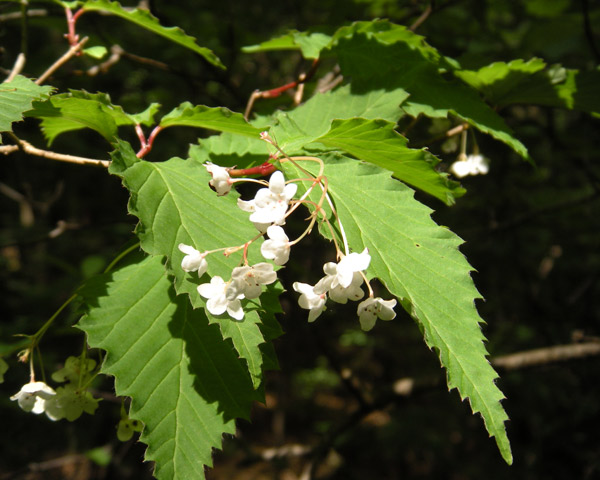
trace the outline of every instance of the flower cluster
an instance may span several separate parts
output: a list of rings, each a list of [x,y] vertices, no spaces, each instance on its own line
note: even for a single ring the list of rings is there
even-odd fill
[[[489,170],[489,163],[487,159],[481,155],[477,154],[472,154],[465,157],[463,153],[462,158],[461,157],[450,166],[450,170],[456,177],[461,178],[470,175],[487,174]]]
[[[208,283],[202,283],[197,288],[198,294],[206,300],[206,308],[210,314],[217,316],[227,313],[231,318],[240,321],[244,319],[243,300],[259,298],[263,290],[262,286],[274,283],[278,279],[272,263],[263,262],[250,265],[247,260],[247,250],[250,244],[260,237],[265,237],[260,249],[262,256],[277,266],[284,266],[289,260],[291,247],[310,231],[318,215],[323,214],[322,203],[327,200],[342,231],[341,222],[327,193],[326,181],[322,182],[323,165],[321,160],[302,156],[302,160],[318,161],[321,166],[321,172],[311,180],[313,184],[308,190],[319,184],[322,192],[320,203],[305,200],[309,193],[294,201],[298,189],[297,180],[287,181],[281,171],[275,171],[267,181],[238,178],[230,179],[230,170],[210,163],[204,164],[211,176],[210,184],[220,196],[228,194],[234,182],[251,181],[263,185],[251,200],[237,200],[238,207],[249,214],[249,221],[253,223],[259,233],[255,238],[240,246],[201,252],[191,245],[179,244],[179,250],[185,254],[181,262],[181,268],[186,272],[196,272],[202,277],[209,268],[206,258],[208,254],[222,250],[228,255],[243,248],[244,252],[242,265],[234,268],[229,279],[214,275]],[[300,295],[298,301],[301,308],[309,310],[308,322],[316,320],[325,309],[328,298],[335,302],[345,304],[350,300],[359,301],[366,295],[361,286],[368,280],[365,274],[372,258],[366,248],[360,253],[350,253],[344,233],[344,254],[335,240],[339,261],[326,263],[323,268],[324,276],[314,286],[299,282],[293,283],[293,287]],[[395,317],[394,307],[397,300],[384,300],[378,297],[374,298],[373,292],[367,281],[369,297],[360,303],[357,312],[363,330],[372,329],[377,319],[390,320]],[[304,234],[294,241],[290,240],[283,227],[290,212],[290,205],[304,202],[310,203],[315,207],[311,217],[311,222]],[[264,133],[261,138],[279,149],[268,134]],[[308,172],[297,165],[294,159],[284,155],[285,161],[291,161],[309,176]],[[331,228],[328,218],[323,215],[323,221]]]
[[[282,172],[277,171],[271,175],[267,186],[258,190],[254,198],[248,201],[237,200],[239,208],[250,213],[249,219],[261,233],[270,237],[261,244],[261,253],[265,259],[272,260],[275,265],[284,265],[289,258],[291,244],[281,225],[285,225],[285,219],[291,201],[297,190],[297,185],[291,183],[286,185],[285,179]],[[230,279],[226,281],[220,276],[213,276],[209,282],[201,284],[197,287],[198,294],[206,299],[206,307],[209,313],[216,316],[226,313],[232,318],[239,321],[243,320],[244,314],[241,301],[245,299],[254,299],[259,297],[263,290],[263,286],[276,282],[277,275],[272,264],[264,262],[249,265],[244,254],[245,265],[233,268]],[[182,243],[178,247],[181,252],[185,254],[181,262],[181,268],[186,272],[197,272],[200,277],[208,270],[207,255],[212,252],[201,252],[194,247]],[[206,168],[212,176],[211,184],[219,195],[226,195],[230,190],[232,182],[227,169],[211,164],[205,164]],[[247,248],[248,243],[242,247]]]
[[[93,414],[98,406],[99,399],[95,399],[87,389],[81,386],[87,384],[91,377],[90,372],[95,368],[96,362],[90,359],[83,359],[75,357],[68,357],[64,368],[54,373],[52,377],[56,382],[68,382],[55,390],[44,382],[38,381],[32,381],[24,385],[19,392],[9,398],[13,401],[17,401],[20,408],[27,412],[38,414],[45,413],[49,419],[55,421],[64,418],[70,421],[74,421],[84,412]]]
[[[328,296],[334,302],[346,304],[348,300],[357,301],[364,297],[364,292],[361,287],[366,279],[365,272],[372,260],[366,248],[360,253],[352,253],[342,257],[338,263],[330,262],[326,263],[323,268],[325,276],[318,281],[314,287],[308,284],[297,282],[293,284],[294,290],[300,293],[299,306],[309,310],[309,322],[314,321],[326,308],[325,304]],[[393,308],[396,304],[396,300],[385,301],[378,297],[374,299],[371,291],[371,296],[359,304],[357,312],[363,331],[372,329],[377,318],[384,320],[392,320],[395,316]]]

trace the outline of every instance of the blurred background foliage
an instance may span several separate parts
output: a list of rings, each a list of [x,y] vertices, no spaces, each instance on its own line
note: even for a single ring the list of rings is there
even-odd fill
[[[428,351],[414,322],[403,312],[392,322],[380,322],[368,335],[359,330],[354,311],[331,307],[316,323],[309,326],[293,295],[284,294],[281,322],[286,334],[275,342],[282,370],[267,374],[267,405],[256,405],[252,423],[240,422],[238,437],[226,439],[209,479],[295,479],[307,472],[311,448],[317,448],[319,478],[346,479],[438,478],[443,479],[591,479],[600,477],[600,441],[597,430],[600,413],[600,358],[594,357],[503,372],[498,383],[508,399],[503,404],[511,419],[507,426],[515,458],[513,467],[505,465],[482,424],[454,392],[448,394],[435,354]],[[229,69],[220,71],[193,53],[118,19],[86,13],[78,23],[78,32],[90,36],[89,45],[121,46],[125,52],[107,71],[91,77],[87,71],[98,62],[82,56],[63,67],[48,82],[64,92],[68,88],[107,92],[130,113],[142,111],[150,102],[161,102],[164,114],[183,101],[243,111],[251,91],[284,85],[311,66],[296,53],[243,54],[240,47],[258,43],[291,29],[331,31],[348,22],[378,17],[413,26],[436,48],[472,70],[496,61],[535,57],[588,72],[600,62],[600,4],[591,0],[532,0],[509,2],[470,0],[406,1],[380,0],[232,1],[151,0],[146,4],[163,25],[178,25],[216,53]],[[434,208],[433,218],[466,240],[461,249],[474,267],[475,283],[486,300],[478,303],[491,356],[581,341],[597,341],[600,336],[600,141],[598,116],[532,105],[511,105],[500,112],[529,149],[536,166],[525,163],[502,144],[478,134],[469,138],[491,162],[489,175],[463,179],[468,192],[452,208],[419,194],[419,199]],[[13,350],[18,333],[33,333],[86,278],[102,270],[133,237],[134,219],[126,214],[127,194],[118,181],[99,168],[76,166],[15,154],[0,160],[0,310],[0,353]],[[22,412],[8,399],[27,380],[27,368],[12,357],[0,401],[4,428],[0,440],[0,478],[150,478],[151,466],[142,463],[143,445],[115,439],[120,407],[108,380],[96,386],[105,399],[95,417],[85,415],[75,423],[56,423]],[[58,5],[28,2],[26,75],[35,77],[67,49],[65,16]],[[72,326],[80,316],[76,305],[64,314],[41,343],[49,373],[82,347],[83,337]],[[0,66],[7,74],[21,48],[21,24],[15,3],[0,2]],[[313,237],[302,243],[301,263],[285,268],[283,282],[314,281],[323,262],[331,259],[329,248]],[[456,157],[456,141],[426,143],[451,126],[448,122],[420,121],[406,133],[412,145],[427,144],[446,170]],[[110,147],[97,133],[81,131],[59,136],[51,148],[56,151],[105,159]],[[147,158],[155,162],[186,154],[190,143],[197,143],[198,130],[166,129]],[[42,148],[45,143],[32,119],[15,125],[16,134]],[[257,113],[291,107],[291,96],[258,102]],[[136,137],[123,129],[122,136],[137,145]]]

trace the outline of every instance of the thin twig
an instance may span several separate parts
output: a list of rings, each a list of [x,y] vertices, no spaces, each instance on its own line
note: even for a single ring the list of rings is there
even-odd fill
[[[577,359],[591,356],[600,355],[600,342],[585,343],[565,345],[560,345],[546,348],[542,348],[498,357],[492,359],[492,365],[497,368],[507,370],[514,370],[543,365]]]
[[[54,72],[73,57],[79,53],[89,38],[85,36],[81,41],[69,48],[69,50],[48,68],[35,82],[38,86],[39,85],[43,84],[47,78],[51,76]]]
[[[419,148],[431,145],[433,143],[452,137],[461,133],[469,128],[469,124],[463,123],[452,128],[443,133],[436,136],[426,141],[416,145],[411,145],[412,148]]]
[[[57,153],[52,151],[43,150],[35,147],[26,141],[12,137],[17,140],[18,145],[12,145],[0,146],[0,154],[8,155],[20,150],[28,154],[45,158],[57,161],[72,163],[82,165],[90,165],[101,166],[106,168],[110,165],[110,161],[89,158]]]
[[[4,82],[11,82],[23,69],[26,61],[26,57],[24,53],[20,52],[18,55],[12,69],[10,73]]]
[[[433,10],[432,4],[429,4],[419,17],[413,23],[409,28],[409,30],[414,32],[431,14]]]

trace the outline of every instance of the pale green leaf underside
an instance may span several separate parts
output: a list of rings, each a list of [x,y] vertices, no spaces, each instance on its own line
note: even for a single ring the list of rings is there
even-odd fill
[[[434,196],[449,205],[454,204],[454,199],[464,192],[456,183],[448,180],[445,174],[438,173],[434,168],[438,161],[434,156],[423,150],[411,149],[406,146],[407,140],[394,130],[395,124],[384,120],[368,120],[361,118],[356,118],[345,120],[334,120],[330,129],[326,134],[316,139],[316,141],[330,147],[339,148],[351,154],[357,158],[379,166],[391,171],[395,177]]]
[[[331,36],[318,32],[299,32],[295,30],[291,30],[286,34],[269,40],[256,45],[247,46],[242,48],[242,51],[246,53],[254,53],[264,51],[295,50],[301,51],[304,58],[309,59],[315,59],[319,58],[321,51],[331,42]]]
[[[324,174],[328,177],[329,190],[345,229],[351,250],[358,252],[368,246],[372,259],[367,275],[380,279],[422,329],[427,345],[437,350],[441,363],[446,369],[449,389],[458,388],[461,398],[469,398],[473,412],[481,414],[490,435],[494,436],[505,460],[510,463],[512,458],[504,424],[507,417],[500,403],[504,396],[494,383],[497,375],[486,358],[487,353],[479,323],[483,321],[476,311],[474,300],[480,297],[470,276],[471,267],[457,248],[462,241],[448,229],[436,225],[430,217],[431,210],[414,199],[412,190],[401,183],[391,179],[388,172],[377,167],[346,159],[338,158],[327,162]],[[285,162],[284,167],[290,178],[300,174],[293,165]]]
[[[225,68],[217,56],[209,49],[198,45],[195,38],[187,35],[179,27],[165,27],[160,24],[157,18],[151,15],[149,11],[140,9],[125,9],[117,1],[113,2],[106,0],[89,0],[83,3],[82,8],[86,11],[99,11],[113,14],[133,23],[197,53],[212,64],[221,68]]]
[[[143,422],[146,426],[140,440],[147,444],[146,460],[156,462],[155,476],[160,479],[185,478],[204,478],[204,467],[212,465],[212,449],[221,447],[222,434],[235,434],[234,418],[248,417],[251,405],[256,396],[246,370],[228,341],[223,341],[217,326],[209,324],[202,310],[193,310],[185,296],[176,296],[159,256],[147,258],[113,273],[90,280],[79,292],[91,307],[77,325],[87,333],[89,344],[107,352],[101,372],[114,376],[116,394],[132,398],[130,416]]]
[[[396,122],[403,114],[401,104],[408,98],[408,94],[400,88],[389,92],[383,88],[360,92],[355,92],[351,86],[347,85],[332,91],[322,94],[316,94],[305,103],[288,113],[279,113],[274,116],[276,125],[268,132],[288,154],[295,154],[301,151],[305,145],[314,141],[329,130],[332,119],[344,119],[358,117],[369,119],[382,119]]]
[[[187,126],[232,133],[250,137],[259,138],[261,131],[248,123],[240,113],[233,112],[227,108],[221,107],[193,106],[190,102],[185,102],[170,112],[162,118],[159,125],[164,128],[175,126]]]
[[[6,131],[10,131],[12,123],[23,120],[23,113],[32,108],[32,102],[46,98],[52,91],[54,87],[46,86],[39,86],[27,78],[22,76],[16,76],[12,81],[0,84],[0,132]]]
[[[112,172],[120,176],[131,194],[129,211],[140,219],[137,231],[143,249],[153,255],[163,255],[169,258],[167,266],[175,278],[175,287],[178,294],[187,293],[194,307],[205,307],[205,301],[198,293],[196,288],[198,284],[211,281],[206,274],[200,281],[195,273],[186,273],[179,267],[184,254],[177,248],[180,243],[191,245],[201,251],[241,245],[256,236],[257,231],[248,219],[248,214],[237,207],[235,190],[225,197],[219,197],[209,187],[210,175],[199,162],[175,158],[159,163],[139,161],[127,143],[120,142],[113,156]],[[209,314],[210,320],[219,324],[224,337],[231,338],[240,356],[246,360],[255,385],[258,386],[261,380],[263,359],[259,346],[265,342],[260,330],[260,302],[244,301],[246,313],[243,321],[235,321],[225,314],[217,318]],[[242,251],[226,257],[220,251],[208,256],[208,274],[212,277],[219,274],[226,282],[231,276],[231,270],[240,264]],[[259,247],[255,242],[247,252],[250,263],[264,261],[259,253]]]

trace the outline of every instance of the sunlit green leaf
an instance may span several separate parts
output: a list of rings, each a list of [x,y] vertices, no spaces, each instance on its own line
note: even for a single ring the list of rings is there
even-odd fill
[[[185,478],[204,478],[204,467],[212,465],[212,449],[221,447],[222,435],[235,433],[235,418],[248,418],[252,402],[260,398],[254,389],[247,371],[229,342],[222,339],[217,326],[210,325],[202,309],[193,309],[186,296],[176,296],[159,256],[152,256],[107,275],[101,276],[87,282],[79,292],[91,308],[77,325],[87,333],[89,345],[107,351],[102,372],[115,377],[115,390],[118,395],[132,397],[130,417],[142,421],[145,427],[139,440],[148,445],[146,460],[156,461],[155,476],[160,479]]]
[[[196,52],[212,64],[221,68],[225,68],[217,56],[209,49],[198,45],[195,38],[187,35],[179,27],[165,27],[160,24],[157,18],[152,15],[149,11],[137,8],[128,10],[115,1],[103,0],[88,0],[82,3],[83,10],[88,11],[97,11],[109,13],[120,17],[137,25]]]

